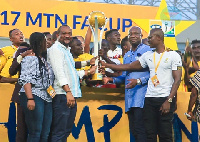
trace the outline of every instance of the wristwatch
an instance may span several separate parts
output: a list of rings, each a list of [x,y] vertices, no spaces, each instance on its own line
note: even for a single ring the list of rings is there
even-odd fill
[[[172,98],[168,98],[168,102],[171,103],[172,103]]]
[[[137,85],[141,85],[141,80],[139,79],[137,79]]]

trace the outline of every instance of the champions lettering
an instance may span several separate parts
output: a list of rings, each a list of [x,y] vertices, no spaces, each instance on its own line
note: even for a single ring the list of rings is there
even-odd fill
[[[90,142],[95,142],[95,137],[91,119],[90,111],[88,106],[85,106],[83,109],[78,122],[79,123],[75,124],[72,130],[72,136],[76,139],[78,139],[80,134],[81,130],[84,131],[82,128],[83,124],[85,127],[85,132],[87,137],[87,141]],[[103,126],[98,129],[98,133],[104,133],[104,138],[105,142],[109,142],[111,141],[110,136],[110,131],[120,120],[122,116],[122,108],[116,105],[103,105],[96,109],[98,109],[98,111],[105,110],[111,110],[116,112],[116,115],[109,121],[107,114],[104,115],[103,120]],[[184,132],[188,139],[189,140],[193,142],[198,142],[198,136],[199,138],[198,131],[198,127],[197,122],[192,122],[191,125],[191,134],[180,119],[177,114],[174,114],[173,124],[174,132],[174,141],[177,142],[182,142],[182,132]],[[10,105],[8,120],[8,122],[1,122],[0,125],[4,125],[7,128],[8,132],[8,138],[9,142],[15,142],[16,130],[16,111],[15,104],[12,102]],[[135,142],[135,141],[132,135],[130,135],[130,142]]]
[[[31,12],[28,12],[24,13],[27,15],[23,15],[25,14],[20,12],[18,11],[4,11],[2,12],[1,13],[1,25],[10,25],[15,26],[17,23],[20,17],[26,17],[25,22],[26,20],[25,26],[35,25],[36,26],[45,28],[58,28],[59,25],[65,25],[68,23],[68,19],[73,20],[73,26],[72,24],[73,29],[77,29],[77,25],[81,25],[81,30],[89,26],[87,22],[88,16],[74,15],[70,16],[70,17],[66,14],[61,15],[49,13],[39,13],[34,16],[31,15]],[[130,19],[122,18],[118,18],[114,20],[113,19],[111,16],[109,19],[109,28],[111,29],[115,28],[114,29],[122,30],[124,33],[126,28],[130,28],[132,25],[132,20]],[[117,27],[113,27],[113,22],[117,23]],[[13,16],[12,22],[8,22],[8,19],[12,18]],[[51,22],[54,21],[55,25],[53,25],[52,27]],[[46,24],[44,27],[43,23],[47,23]],[[106,28],[105,31],[107,30]]]

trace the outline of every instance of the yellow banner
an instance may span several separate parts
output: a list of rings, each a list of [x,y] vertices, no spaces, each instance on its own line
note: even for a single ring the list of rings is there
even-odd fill
[[[48,31],[52,33],[60,26],[63,24],[68,24],[73,30],[73,35],[79,35],[84,36],[87,30],[88,24],[87,19],[90,12],[95,11],[102,11],[109,20],[106,26],[107,29],[119,29],[123,37],[127,36],[128,30],[131,26],[136,25],[132,21],[132,19],[154,19],[157,13],[158,7],[148,7],[144,6],[124,5],[114,4],[96,3],[76,2],[68,1],[38,0],[22,0],[18,1],[8,0],[0,0],[1,5],[0,8],[0,36],[4,37],[8,37],[9,30],[16,28],[20,29],[24,34],[26,38],[29,38],[29,35],[35,31],[40,32],[44,32]]]
[[[68,139],[69,142],[98,142],[111,141],[116,142],[120,141],[127,142],[131,142],[128,124],[128,118],[124,111],[125,110],[124,97],[124,89],[115,89],[103,88],[105,89],[97,88],[93,88],[83,87],[82,89],[83,97],[77,100],[77,104],[78,108],[76,116],[75,125],[72,131],[72,133]],[[11,95],[15,85],[4,83],[0,83],[0,131],[0,138],[1,142],[7,142],[15,139],[16,129],[16,109],[14,104],[10,102]],[[175,142],[176,141],[188,142],[193,139],[194,141],[198,139],[198,133],[199,125],[195,122],[191,123],[184,114],[187,110],[187,108],[190,96],[190,92],[178,92],[177,105],[177,110],[174,116],[173,124],[174,128],[174,138],[176,138]]]

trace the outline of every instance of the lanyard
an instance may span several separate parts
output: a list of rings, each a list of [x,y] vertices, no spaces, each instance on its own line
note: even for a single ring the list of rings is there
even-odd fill
[[[156,66],[155,55],[155,51],[154,53],[154,57],[153,55],[155,69],[155,75],[157,72],[157,70],[161,61],[162,58],[165,52],[165,50],[160,57],[160,58],[158,62]]]

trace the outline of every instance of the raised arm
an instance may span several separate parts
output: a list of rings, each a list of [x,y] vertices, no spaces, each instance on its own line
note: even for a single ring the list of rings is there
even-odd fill
[[[85,44],[84,53],[89,53],[90,51],[90,44],[91,40],[92,32],[89,26],[88,29],[86,33],[85,40]]]
[[[105,63],[106,62],[101,61],[102,66],[106,66],[104,67],[119,71],[123,71],[138,70],[143,69],[143,68],[138,60],[129,64],[124,64],[120,65],[122,64],[118,65]]]
[[[191,116],[192,110],[192,109],[197,99],[198,93],[198,91],[194,86],[191,91],[190,100],[189,101],[187,113],[189,114],[189,112]]]

